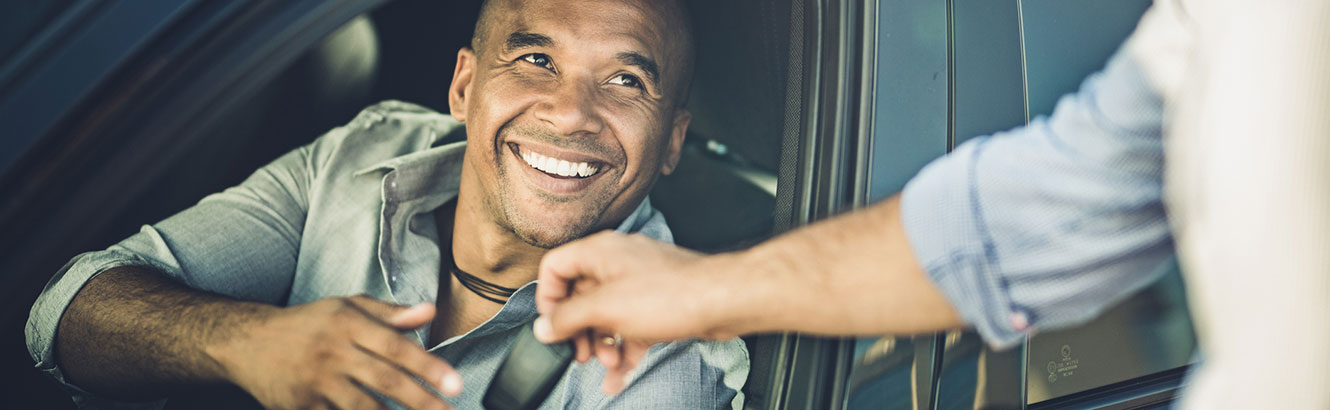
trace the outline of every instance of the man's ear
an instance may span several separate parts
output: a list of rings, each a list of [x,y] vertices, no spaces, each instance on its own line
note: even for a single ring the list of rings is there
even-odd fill
[[[458,121],[465,122],[467,114],[467,99],[471,92],[471,88],[476,61],[476,55],[470,48],[464,47],[458,50],[455,71],[449,89],[449,102],[450,114]]]
[[[679,160],[681,155],[682,145],[685,139],[688,126],[691,120],[691,113],[685,108],[678,108],[675,114],[672,128],[667,147],[666,156],[662,162],[661,171],[662,175],[668,175],[672,173],[677,166]]]

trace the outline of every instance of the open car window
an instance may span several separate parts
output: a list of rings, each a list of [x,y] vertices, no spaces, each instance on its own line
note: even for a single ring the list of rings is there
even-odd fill
[[[0,266],[15,268],[14,305],[29,306],[48,278],[75,254],[108,246],[136,232],[141,224],[156,222],[196,203],[201,197],[239,183],[258,167],[352,119],[360,109],[387,99],[405,100],[447,113],[447,93],[458,49],[469,44],[480,1],[389,0],[368,2],[278,2],[224,7],[210,3],[186,10],[157,37],[143,38],[144,49],[124,50],[126,62],[69,110],[69,117],[19,158],[24,166],[5,176],[23,186],[27,201],[3,215],[26,220],[16,231],[39,233],[32,245],[0,259]],[[789,90],[790,33],[791,1],[690,2],[690,6],[699,40],[697,69],[688,107],[694,118],[681,164],[674,175],[660,179],[652,196],[653,204],[665,214],[680,245],[704,251],[731,249],[772,235],[784,139],[791,134],[789,114],[799,112],[801,84]],[[35,370],[19,339],[12,338],[8,366],[30,390],[24,408],[72,408],[68,395]],[[230,408],[254,405],[230,393],[174,396],[168,408]],[[765,368],[752,371],[747,401],[752,408],[764,408],[769,373]],[[753,337],[748,345],[757,362],[775,361],[772,338]],[[11,334],[20,335],[27,311],[26,306],[4,320]],[[48,181],[73,181],[60,189],[44,188],[29,175],[40,175]],[[62,2],[47,2],[41,10],[65,10]],[[59,172],[42,174],[43,160]],[[744,24],[734,24],[734,15],[744,15]],[[190,24],[207,30],[181,31]]]

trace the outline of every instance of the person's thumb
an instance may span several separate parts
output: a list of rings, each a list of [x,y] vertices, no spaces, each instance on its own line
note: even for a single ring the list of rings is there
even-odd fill
[[[578,335],[584,330],[601,327],[597,320],[599,316],[594,303],[596,292],[574,296],[555,305],[537,319],[533,327],[533,332],[537,339],[544,343],[552,343],[565,340]]]

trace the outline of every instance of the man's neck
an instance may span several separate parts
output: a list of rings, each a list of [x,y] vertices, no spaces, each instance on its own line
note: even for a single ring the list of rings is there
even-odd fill
[[[437,304],[439,316],[435,318],[429,338],[431,346],[451,337],[463,334],[483,323],[499,311],[503,306],[472,292],[460,283],[456,276],[450,273],[449,266],[455,263],[457,268],[475,277],[498,286],[516,289],[535,279],[539,262],[546,250],[531,245],[493,223],[480,201],[467,197],[464,183],[457,199],[441,206],[435,213],[439,235],[441,263]]]
[[[451,251],[453,261],[459,269],[486,281],[503,287],[518,288],[535,279],[540,260],[547,250],[527,243],[510,231],[494,223],[478,199],[469,201],[464,192],[459,192],[456,209],[452,216]]]

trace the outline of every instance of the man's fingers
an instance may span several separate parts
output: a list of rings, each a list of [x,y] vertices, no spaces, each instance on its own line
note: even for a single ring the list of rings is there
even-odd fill
[[[418,328],[433,321],[436,309],[433,303],[421,303],[397,312],[390,316],[387,322],[393,326],[403,330],[409,330]]]
[[[327,404],[325,408],[344,410],[358,409],[387,409],[385,405],[381,403],[360,385],[350,379],[338,378],[331,385],[325,386],[321,392]]]
[[[343,299],[348,303],[359,309],[372,318],[402,330],[409,330],[418,328],[430,322],[434,318],[435,310],[434,304],[423,303],[412,306],[405,306],[383,302],[365,295],[359,295]]]
[[[575,349],[575,358],[577,362],[582,363],[589,361],[592,356],[592,346],[590,338],[590,332],[584,332],[584,334],[573,337],[573,341]]]
[[[584,270],[583,263],[585,259],[580,256],[580,243],[573,242],[546,253],[542,259],[538,269],[538,282],[535,296],[538,312],[545,313],[557,303],[570,295],[573,283],[580,278]]]
[[[626,385],[625,378],[617,372],[612,370],[607,369],[606,375],[602,382],[602,392],[607,395],[616,395],[623,390]]]
[[[385,328],[370,328],[359,331],[355,342],[360,349],[406,371],[430,384],[443,393],[453,397],[461,393],[461,377],[451,366],[441,359],[429,353],[422,347],[403,336]]]
[[[635,369],[649,351],[652,344],[645,342],[625,342],[622,349],[623,353],[623,360],[618,370],[622,371],[625,378]]]
[[[419,410],[440,410],[448,407],[444,401],[415,379],[406,371],[397,365],[390,363],[371,353],[364,351],[355,366],[348,369],[349,376],[359,384],[383,395],[408,408]]]
[[[566,298],[572,292],[574,282],[578,282],[578,288],[586,287],[584,282],[599,282],[602,275],[611,273],[606,265],[611,259],[604,256],[615,253],[614,248],[621,245],[628,236],[614,231],[603,231],[564,245],[548,252],[542,258],[538,271],[538,284],[536,294],[537,310],[543,314],[556,303]]]
[[[545,343],[551,343],[568,339],[587,329],[613,329],[604,322],[604,312],[596,308],[603,294],[599,289],[581,293],[577,297],[564,300],[555,305],[548,311],[538,318],[533,331],[536,338]]]
[[[624,341],[620,348],[614,350],[619,352],[617,364],[612,367],[606,364],[606,374],[601,386],[604,393],[611,395],[618,394],[630,381],[635,369],[649,351],[651,344],[644,342],[638,342]]]
[[[613,336],[601,334],[597,334],[594,339],[592,349],[597,360],[607,369],[619,369],[622,352],[619,345]]]

